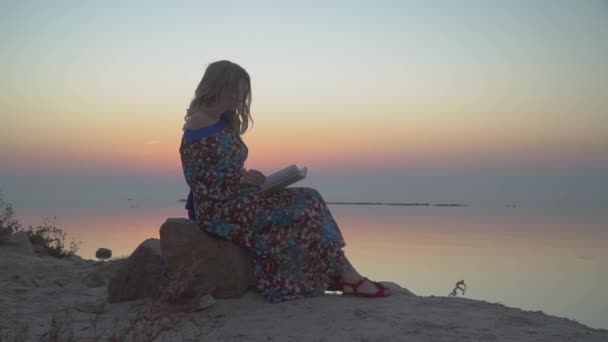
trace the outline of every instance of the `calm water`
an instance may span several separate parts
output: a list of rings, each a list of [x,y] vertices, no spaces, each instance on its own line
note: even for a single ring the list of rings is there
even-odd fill
[[[346,253],[360,272],[376,279],[395,282],[419,295],[447,296],[457,281],[464,280],[468,286],[466,297],[567,317],[596,328],[608,328],[608,267],[608,224],[608,211],[599,207],[521,205],[513,208],[502,205],[472,205],[468,207],[410,207],[329,205],[345,237],[347,244]],[[158,229],[167,217],[185,217],[184,204],[175,200],[185,196],[180,193],[173,193],[99,197],[92,194],[24,194],[8,193],[5,198],[13,204],[18,218],[25,224],[39,225],[45,217],[56,217],[56,225],[82,242],[79,254],[91,259],[98,247],[112,248],[114,256],[128,255],[144,239],[158,236]]]

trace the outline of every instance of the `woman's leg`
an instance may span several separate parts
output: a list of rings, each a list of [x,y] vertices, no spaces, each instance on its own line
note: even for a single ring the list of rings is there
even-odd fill
[[[341,233],[323,198],[317,190],[310,188],[287,188],[285,193],[294,192],[297,194],[305,194],[301,198],[309,198],[310,203],[304,202],[298,203],[298,199],[294,200],[296,209],[303,209],[308,208],[313,212],[321,214],[315,217],[320,217],[321,232],[320,233],[321,245],[333,245],[334,248],[340,248],[344,246],[344,241]],[[364,278],[352,265],[346,257],[341,249],[338,258],[338,265],[334,272],[341,282],[346,283],[355,284]],[[390,290],[386,289],[382,290],[380,285],[368,280],[357,287],[356,292],[363,294],[377,294],[379,290],[386,295],[390,294]],[[352,286],[344,284],[342,291],[345,293],[351,293],[355,292]],[[327,290],[335,290],[338,284],[335,284]],[[303,210],[304,214],[307,211]]]

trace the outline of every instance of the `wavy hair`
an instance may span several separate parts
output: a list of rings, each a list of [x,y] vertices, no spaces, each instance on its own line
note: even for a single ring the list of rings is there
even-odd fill
[[[195,92],[194,98],[192,99],[184,120],[188,121],[193,114],[201,111],[203,107],[218,110],[223,110],[219,107],[226,98],[226,94],[236,94],[236,99],[229,98],[236,101],[235,110],[227,110],[222,113],[222,118],[227,120],[231,129],[240,135],[244,134],[248,128],[250,121],[253,127],[253,120],[250,113],[250,107],[252,98],[250,76],[242,67],[235,63],[225,60],[221,60],[209,64]]]

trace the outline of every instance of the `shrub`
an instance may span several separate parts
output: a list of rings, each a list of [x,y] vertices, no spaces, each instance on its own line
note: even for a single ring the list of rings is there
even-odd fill
[[[48,218],[44,220],[43,224],[35,227],[31,226],[24,230],[18,219],[15,218],[14,211],[11,205],[7,203],[0,197],[0,243],[6,239],[13,233],[21,231],[25,233],[32,244],[46,247],[50,255],[58,258],[62,258],[68,256],[74,256],[78,250],[81,243],[72,239],[67,249],[65,243],[67,234],[65,233],[55,225],[55,216],[52,220]]]
[[[31,243],[35,245],[40,245],[46,247],[50,255],[59,258],[74,256],[78,250],[81,242],[76,242],[73,238],[67,249],[65,245],[65,242],[67,234],[55,226],[55,216],[52,220],[47,218],[42,225],[34,227],[30,226],[24,231],[28,236]]]
[[[0,198],[0,243],[9,236],[15,232],[22,230],[21,224],[14,216],[14,212],[11,205],[6,203]]]

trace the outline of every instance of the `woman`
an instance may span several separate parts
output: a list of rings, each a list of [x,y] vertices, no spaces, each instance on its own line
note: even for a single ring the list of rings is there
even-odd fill
[[[252,118],[250,114],[251,92],[250,76],[242,67],[229,61],[223,60],[209,64],[187,111],[180,148],[180,152],[184,176],[191,190],[189,197],[190,216],[203,230],[251,250],[254,263],[254,274],[257,288],[265,298],[272,302],[322,295],[327,290],[340,290],[346,295],[373,297],[384,297],[390,295],[390,290],[381,284],[361,276],[352,266],[343,253],[344,240],[321,195],[315,189],[294,187],[267,194],[259,191],[266,177],[258,170],[245,170],[243,166],[249,151],[240,137],[247,129]]]

